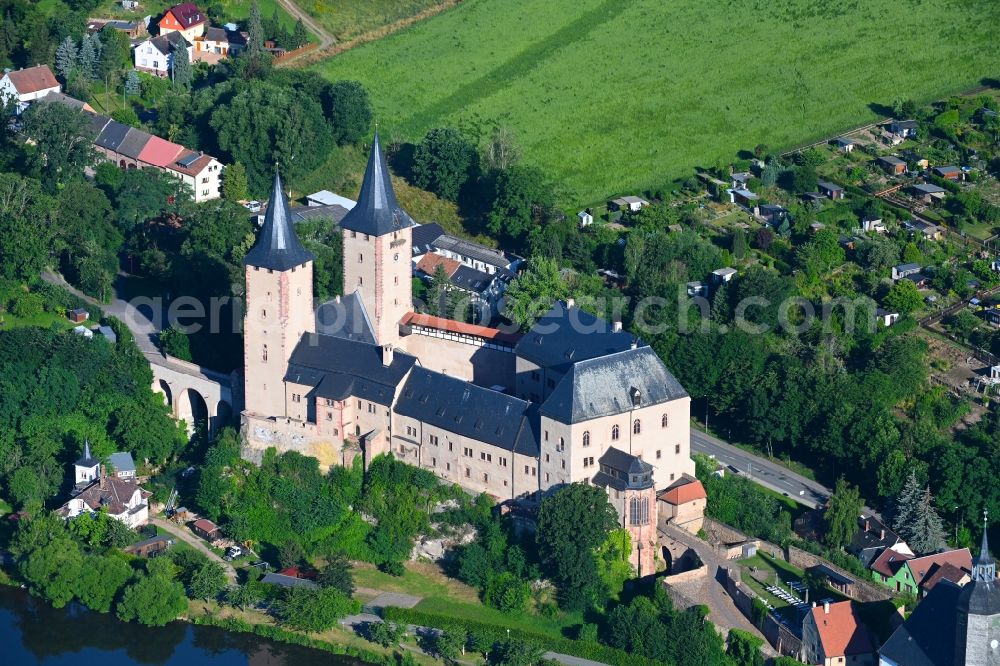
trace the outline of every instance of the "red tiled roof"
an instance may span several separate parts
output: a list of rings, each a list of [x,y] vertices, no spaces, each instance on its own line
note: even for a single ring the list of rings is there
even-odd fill
[[[169,14],[173,15],[174,19],[185,29],[203,23],[207,20],[207,16],[193,3],[182,3],[172,7],[165,13],[164,18]]]
[[[462,264],[456,260],[451,259],[429,251],[417,262],[416,269],[432,277],[439,265],[443,266],[449,279],[458,269]]]
[[[482,338],[495,342],[512,344],[517,342],[522,336],[518,333],[510,333],[491,328],[452,320],[414,312],[408,312],[402,319],[400,323],[404,325],[410,325],[436,329],[448,332]]]
[[[925,582],[936,567],[949,564],[961,569],[972,570],[972,557],[969,548],[962,548],[943,552],[912,559],[906,563],[919,587],[923,587]]]
[[[59,87],[59,83],[55,78],[48,66],[44,65],[37,66],[9,72],[8,75],[18,93],[22,94],[33,93],[46,89]]]
[[[659,495],[659,499],[673,505],[679,505],[700,499],[707,499],[707,494],[705,488],[699,480],[695,479],[681,479],[680,482],[676,483]]]
[[[860,655],[874,652],[874,648],[866,628],[860,621],[851,601],[844,601],[829,604],[829,612],[822,604],[810,610],[816,625],[826,658],[855,655]]]
[[[904,563],[912,558],[911,556],[899,553],[886,547],[873,562],[870,566],[871,569],[887,577],[891,577],[895,576],[899,569]]]
[[[143,147],[138,156],[138,160],[159,167],[166,167],[172,165],[175,159],[184,148],[177,144],[165,140],[156,136],[151,136]]]
[[[169,170],[191,176],[197,176],[214,158],[210,155],[202,154],[195,160],[186,166],[182,166],[179,162],[193,155],[198,155],[193,151],[183,149],[175,158],[172,164],[166,165]]]
[[[302,579],[313,580],[317,579],[317,573],[313,570],[301,568],[297,566],[291,566],[278,571],[277,574],[290,577]]]
[[[199,519],[193,523],[192,527],[202,531],[206,533],[210,533],[219,529],[218,525],[211,521],[207,519]]]

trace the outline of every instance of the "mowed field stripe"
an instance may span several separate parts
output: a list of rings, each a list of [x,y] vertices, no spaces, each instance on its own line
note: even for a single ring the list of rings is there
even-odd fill
[[[581,15],[561,28],[529,46],[516,55],[479,77],[463,85],[453,93],[432,104],[407,120],[403,128],[406,133],[417,132],[439,120],[463,109],[484,97],[491,95],[515,80],[524,76],[564,48],[616,18],[633,4],[634,0],[607,0],[592,10]]]

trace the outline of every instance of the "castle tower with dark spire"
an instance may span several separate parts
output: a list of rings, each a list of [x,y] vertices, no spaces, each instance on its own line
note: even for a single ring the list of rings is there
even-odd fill
[[[272,191],[261,232],[254,246],[244,259],[246,284],[244,321],[245,407],[248,412],[260,415],[280,417],[286,414],[284,375],[292,352],[304,333],[315,332],[315,321],[312,304],[314,255],[302,246],[294,231],[288,200],[282,189],[280,176],[276,171]]]
[[[956,664],[964,664],[968,666],[1000,666],[1000,589],[996,576],[996,563],[989,552],[986,517],[984,513],[984,528],[980,552],[974,561],[972,579],[962,590],[959,597],[956,639]]]
[[[371,319],[378,343],[382,345],[395,345],[399,339],[399,321],[412,309],[411,268],[412,219],[398,205],[378,135],[376,131],[356,206],[345,216],[340,225],[343,231],[343,271],[345,293],[358,293]]]

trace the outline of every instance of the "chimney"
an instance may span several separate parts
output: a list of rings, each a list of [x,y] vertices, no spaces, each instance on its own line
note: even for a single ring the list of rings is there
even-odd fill
[[[382,346],[382,364],[387,367],[391,365],[393,361],[394,354],[394,350],[392,344],[387,344]]]
[[[869,519],[866,518],[864,524],[864,531],[869,533],[870,529],[870,523]]]
[[[622,328],[622,322],[620,321],[614,321],[612,324],[612,331],[618,333],[616,332],[621,332]]]
[[[572,309],[575,305],[575,299],[571,298],[567,298],[565,301],[567,310],[568,309]]]
[[[106,478],[107,480],[105,464],[101,464],[99,470],[99,486],[102,490],[106,488]]]
[[[823,604],[824,608],[824,614],[829,614],[830,606],[830,602],[826,600]]]
[[[811,605],[812,608],[816,608],[816,604],[817,605],[815,601],[813,601]]]
[[[885,530],[884,528],[880,530],[880,539],[883,540],[885,539]]]
[[[633,338],[631,342],[631,349],[636,349],[638,344],[638,340],[637,338]]]

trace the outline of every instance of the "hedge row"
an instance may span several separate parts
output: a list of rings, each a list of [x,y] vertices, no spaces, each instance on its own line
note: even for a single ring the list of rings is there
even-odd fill
[[[557,638],[542,634],[514,628],[507,628],[466,619],[462,619],[411,609],[389,607],[382,610],[384,619],[398,623],[443,629],[455,627],[482,637],[489,641],[497,642],[509,638],[532,643],[546,650],[601,662],[613,666],[659,666],[659,662],[594,642]]]
[[[244,633],[251,633],[270,640],[307,647],[333,654],[351,657],[378,666],[394,666],[397,662],[394,657],[381,654],[371,651],[314,639],[307,636],[270,625],[252,624],[238,618],[221,618],[209,615],[196,615],[189,620],[194,624],[217,627],[233,632]]]

